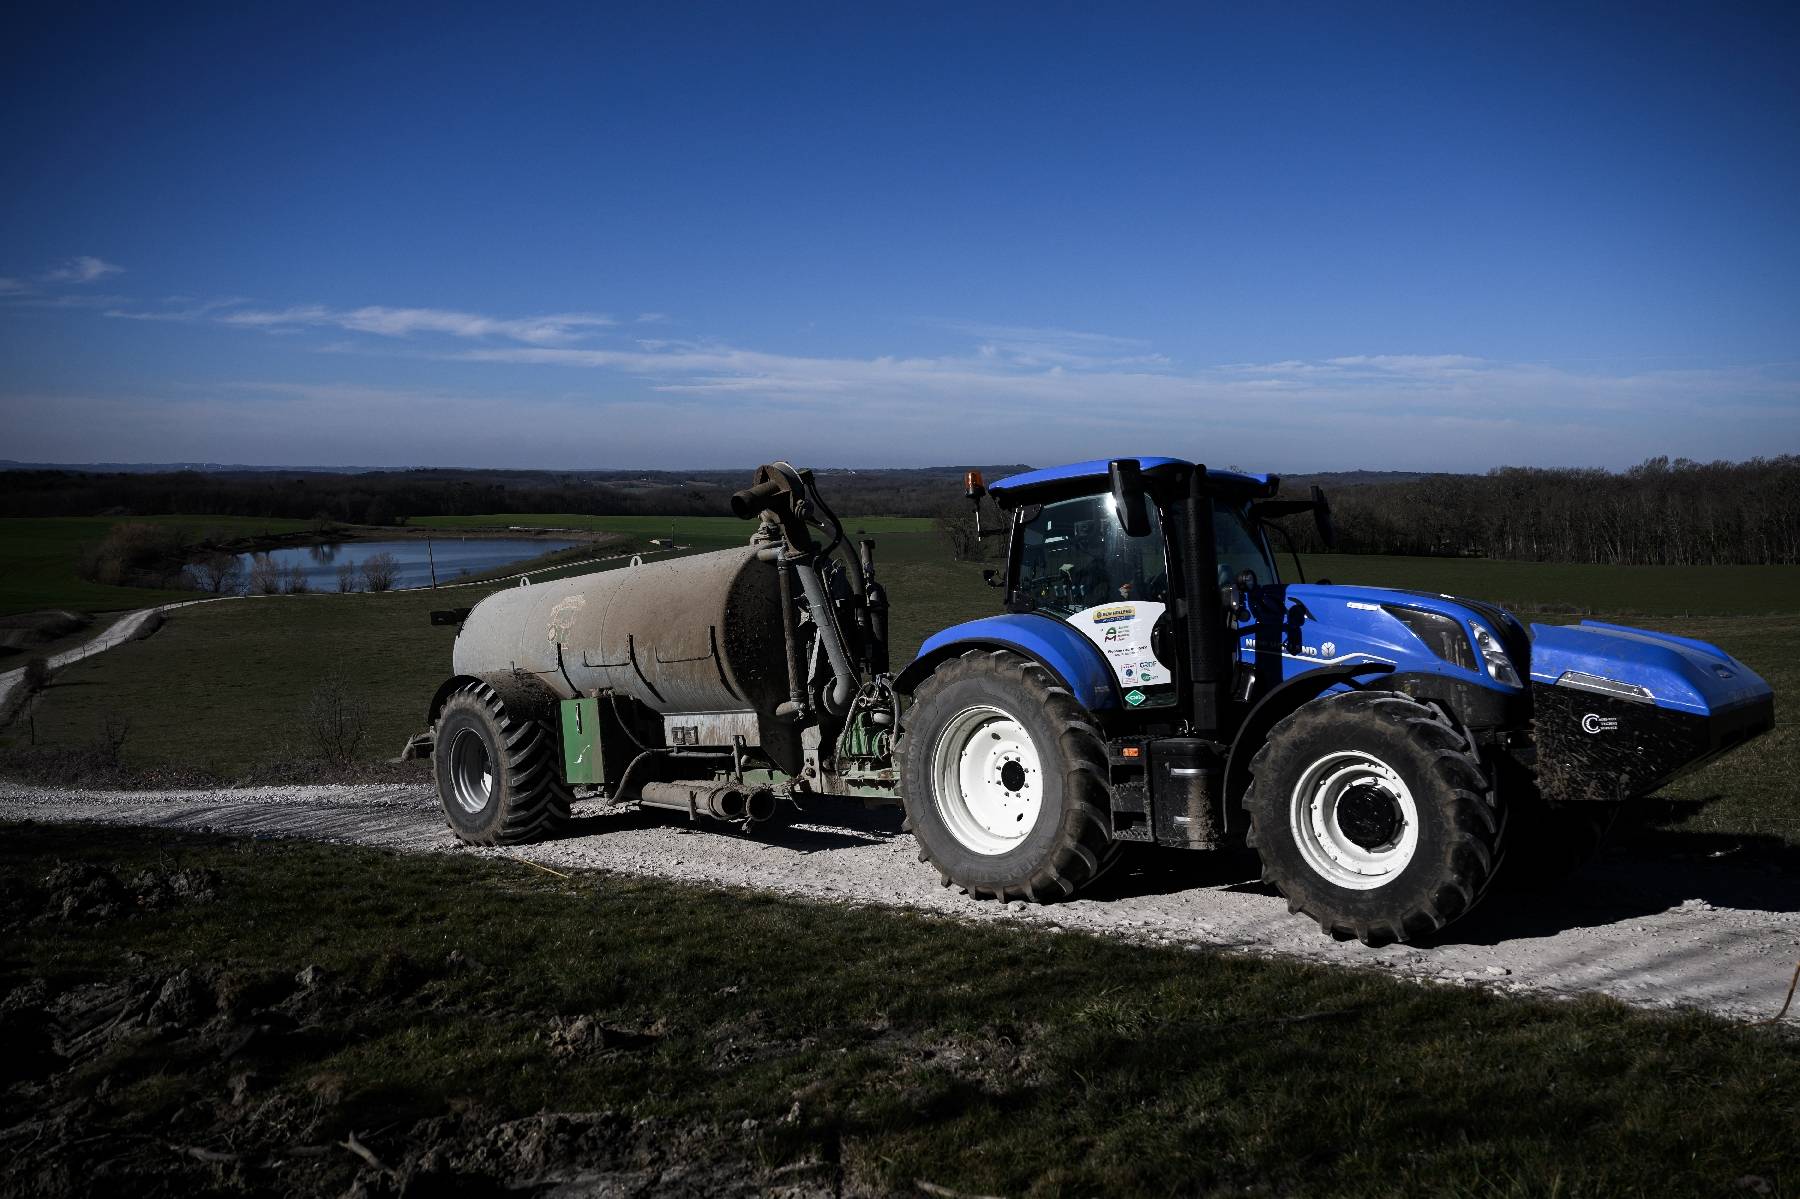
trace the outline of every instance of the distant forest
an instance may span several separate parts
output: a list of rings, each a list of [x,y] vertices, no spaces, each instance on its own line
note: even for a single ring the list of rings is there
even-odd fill
[[[1403,482],[1375,483],[1329,491],[1340,551],[1414,555],[1470,555],[1543,562],[1667,565],[1800,564],[1800,454],[1735,463],[1655,458],[1617,474],[1605,470],[1501,468],[1484,475],[1434,475]],[[1285,521],[1303,550],[1320,548],[1311,522],[1292,517]]]
[[[135,473],[93,473],[57,470],[0,470],[0,516],[139,515],[163,513],[329,520],[347,524],[394,525],[418,516],[465,516],[492,513],[565,513],[589,515],[730,515],[729,495],[750,485],[752,472],[744,470],[693,472],[551,472],[428,469],[351,473],[263,471]],[[819,476],[826,498],[840,515],[933,515],[962,490],[962,468],[820,471]],[[1028,468],[1004,466],[986,468],[989,479]]]
[[[1653,459],[1622,472],[1572,469],[1501,468],[1484,475],[1386,475],[1365,473],[1289,477],[1283,493],[1304,495],[1310,482],[1324,484],[1332,503],[1340,549],[1347,552],[1490,557],[1552,562],[1671,565],[1800,564],[1800,454],[1735,463]],[[424,470],[348,473],[271,471],[111,473],[32,469],[0,471],[0,516],[139,515],[161,513],[314,519],[351,524],[393,525],[417,516],[513,512],[600,515],[724,515],[731,492],[748,484],[749,470],[690,472],[563,472]],[[840,515],[949,516],[963,512],[961,467],[819,471],[822,491]],[[1310,521],[1296,516],[1284,521],[1303,551],[1321,549]],[[983,467],[991,481],[1025,467]]]

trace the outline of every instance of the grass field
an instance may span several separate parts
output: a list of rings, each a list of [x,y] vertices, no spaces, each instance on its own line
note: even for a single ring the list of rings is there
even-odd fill
[[[1489,559],[1332,554],[1301,556],[1307,579],[1433,591],[1482,599],[1514,608],[1524,617],[1536,612],[1626,615],[1683,616],[1800,613],[1800,566],[1729,566],[1663,567],[1509,562]],[[1278,561],[1283,572],[1292,573],[1292,558],[1282,554]]]
[[[423,727],[425,704],[448,670],[453,630],[428,624],[430,609],[472,604],[486,589],[473,587],[445,592],[269,597],[182,608],[157,635],[61,671],[34,709],[33,726],[0,729],[0,747],[16,749],[31,736],[50,746],[80,747],[92,743],[107,725],[130,724],[124,759],[134,769],[225,778],[298,776],[310,766],[302,713],[323,676],[340,672],[370,706],[369,734],[362,753],[369,761],[393,756],[406,737]],[[1391,559],[1327,556],[1308,560],[1308,575],[1479,595],[1530,608],[1561,609],[1531,618],[1565,622],[1572,607],[1714,641],[1742,659],[1787,697],[1800,688],[1800,570],[1792,568],[1633,568],[1559,567],[1453,559]],[[1664,794],[1678,803],[1659,818],[1699,831],[1769,837],[1800,846],[1800,811],[1791,782],[1800,775],[1800,742],[1786,708],[1778,706],[1778,729],[1758,743],[1673,784]],[[878,535],[878,574],[891,594],[894,662],[905,663],[932,631],[998,608],[999,593],[981,583],[979,564],[952,562],[935,533],[912,530]],[[690,537],[745,536],[744,523],[721,518],[696,522]],[[593,568],[579,566],[533,573],[539,580]],[[642,537],[643,529],[606,529]]]
[[[312,526],[311,521],[236,517],[162,515],[156,516],[107,517],[0,518],[0,615],[60,608],[91,612],[133,609],[195,596],[190,592],[109,586],[89,582],[76,575],[76,562],[83,545],[100,541],[114,525],[130,522],[178,527],[199,535],[217,531],[236,538],[303,532]]]
[[[75,566],[82,547],[100,541],[113,526],[125,522],[178,527],[198,535],[217,535],[237,539],[305,533],[314,526],[311,520],[183,515],[103,517],[0,518],[0,616],[59,608],[89,612],[121,611],[195,597],[193,592],[95,584],[78,577]],[[730,517],[599,517],[576,514],[501,514],[467,517],[425,517],[409,521],[409,527],[451,530],[526,528],[572,529],[625,535],[638,542],[671,536],[694,550],[716,549],[743,543],[753,530],[749,523]],[[879,537],[929,534],[933,522],[926,518],[898,517],[846,518],[847,530]]]
[[[448,671],[455,629],[428,623],[432,609],[471,605],[491,588],[461,587],[448,590],[254,597],[178,609],[157,634],[61,670],[36,706],[32,730],[16,724],[0,732],[0,746],[16,746],[31,735],[41,744],[79,746],[91,742],[109,721],[130,723],[126,761],[146,771],[188,770],[229,779],[308,759],[312,753],[303,734],[304,709],[325,674],[340,673],[369,706],[370,718],[365,758],[390,758],[425,721],[425,705]],[[949,562],[932,535],[902,534],[882,539],[878,572],[893,596],[896,661],[906,661],[928,633],[997,601],[971,565]],[[584,566],[533,573],[539,581],[594,568]]]
[[[9,944],[0,985],[38,986],[72,1012],[140,1011],[161,991],[148,1023],[121,1017],[67,1061],[35,1053],[34,1029],[15,1018],[7,1033],[16,1077],[46,1080],[0,1099],[5,1126],[67,1111],[67,1135],[22,1139],[9,1167],[19,1184],[58,1165],[117,1193],[271,1189],[279,1179],[308,1193],[342,1194],[362,1163],[342,1146],[352,1134],[396,1176],[380,1193],[426,1193],[429,1156],[489,1144],[498,1121],[545,1112],[617,1114],[571,1119],[586,1135],[563,1169],[622,1160],[730,1182],[813,1183],[815,1193],[916,1194],[919,1179],[961,1195],[1241,1194],[1513,1196],[1794,1194],[1800,1183],[1800,1044],[1787,1030],[1742,1028],[1696,1014],[1648,1015],[1605,1000],[1541,1001],[1394,980],[1380,973],[1162,948],[597,874],[557,879],[515,862],[279,842],[237,842],[147,830],[7,825],[0,843]],[[57,859],[83,861],[126,881],[144,870],[215,869],[218,901],[71,921],[38,883]],[[546,1164],[494,1154],[484,1169],[527,1173]]]
[[[699,549],[714,549],[743,543],[755,529],[752,523],[729,516],[697,516],[675,517],[649,516],[595,516],[579,514],[503,513],[456,517],[420,517],[408,522],[414,527],[452,529],[536,528],[565,529],[626,534],[641,539],[673,537],[677,542]],[[843,518],[847,533],[854,535],[862,533],[877,537],[900,533],[930,533],[933,524],[929,518],[872,516]]]

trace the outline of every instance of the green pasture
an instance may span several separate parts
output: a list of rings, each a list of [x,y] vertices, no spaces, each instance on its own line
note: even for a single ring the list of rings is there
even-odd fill
[[[224,778],[306,776],[310,751],[303,733],[305,707],[324,676],[341,673],[369,705],[369,733],[362,756],[371,763],[394,755],[407,736],[423,728],[427,700],[449,671],[453,629],[428,624],[429,610],[470,605],[493,588],[473,586],[440,591],[262,597],[203,604],[174,611],[156,636],[81,662],[59,672],[35,706],[30,731],[17,722],[0,732],[0,750],[16,750],[32,735],[40,745],[78,748],[94,741],[108,724],[129,723],[126,764],[149,773],[196,771]],[[1313,562],[1338,582],[1366,581],[1480,595],[1551,609],[1534,619],[1565,622],[1601,599],[1596,614],[1713,641],[1746,662],[1786,697],[1800,692],[1800,573],[1796,568],[1637,568],[1620,583],[1607,581],[1612,568],[1560,567],[1450,559],[1362,559],[1340,556]],[[1776,732],[1666,788],[1665,797],[1679,801],[1663,818],[1688,829],[1772,838],[1800,846],[1800,812],[1791,781],[1800,775],[1800,745],[1786,704],[1779,704]],[[932,631],[999,609],[999,592],[982,583],[979,564],[953,562],[934,532],[897,532],[877,537],[877,575],[889,592],[894,664],[904,664]],[[540,580],[597,569],[577,563],[532,572]],[[1652,614],[1664,603],[1686,614]],[[740,535],[741,522],[719,522]]]
[[[429,624],[431,610],[471,605],[502,584],[398,592],[261,596],[202,603],[168,612],[166,625],[149,639],[124,645],[61,670],[35,706],[31,730],[16,723],[0,731],[0,749],[34,738],[38,745],[84,746],[109,723],[128,722],[127,762],[148,772],[195,771],[228,779],[281,772],[284,764],[304,764],[311,753],[303,732],[303,713],[315,689],[328,674],[341,674],[369,707],[369,733],[363,756],[370,761],[393,757],[408,736],[424,727],[426,704],[449,671],[455,628]],[[894,603],[892,630],[896,662],[905,662],[932,630],[996,606],[998,593],[982,584],[977,566],[950,562],[932,535],[904,534],[882,540],[877,570]],[[537,580],[625,567],[627,557],[597,566],[580,564],[532,573]]]
[[[512,528],[563,529],[624,534],[643,540],[672,537],[680,543],[697,549],[712,549],[744,543],[755,529],[754,523],[729,516],[598,516],[578,514],[502,513],[468,516],[417,517],[408,522],[411,527],[442,529],[507,529]],[[863,533],[876,537],[898,533],[924,534],[932,529],[932,519],[919,517],[873,516],[843,518],[846,531],[852,535]]]
[[[706,1193],[695,1177],[755,1185],[759,1193],[1059,1197],[1122,1195],[1385,1196],[1792,1196],[1800,1185],[1800,1044],[1784,1029],[1742,1027],[1696,1013],[1648,1013],[1593,996],[1555,1002],[1395,979],[1382,973],[1179,948],[587,872],[557,878],[501,856],[396,853],[294,840],[233,840],[148,829],[17,824],[0,827],[0,866],[13,919],[0,990],[84,998],[104,984],[191,974],[227,1000],[224,1010],[191,1036],[164,1025],[111,1038],[49,1088],[22,1082],[0,1098],[10,1126],[41,1118],[54,1097],[58,1135],[19,1138],[10,1160],[27,1182],[43,1161],[79,1178],[104,1161],[112,1194],[287,1191],[300,1170],[310,1193],[365,1193],[350,1142],[393,1167],[417,1162],[437,1120],[440,1137],[542,1112],[615,1113],[623,1127],[653,1119],[680,1193]],[[75,860],[128,881],[146,869],[214,869],[220,900],[81,923],[29,917],[54,902],[39,887],[52,864]],[[501,1193],[441,1173],[394,1194]],[[20,1049],[9,1068],[26,1081],[63,1063]],[[592,1044],[572,1052],[553,1034],[578,1019],[593,1028]],[[186,1145],[230,1149],[209,1159]]]
[[[1545,613],[1682,616],[1800,612],[1800,566],[1710,566],[1676,567],[1511,562],[1497,559],[1328,554],[1300,556],[1307,579],[1438,592],[1486,600],[1515,609],[1523,617]],[[1277,556],[1278,567],[1292,582],[1293,558],[1284,553]]]
[[[89,582],[77,576],[76,565],[82,546],[101,541],[112,527],[123,522],[171,526],[191,531],[197,537],[216,532],[232,539],[303,532],[312,526],[311,521],[270,518],[176,515],[119,517],[0,518],[0,615],[60,608],[92,612],[127,610],[192,597],[194,593],[102,585]]]

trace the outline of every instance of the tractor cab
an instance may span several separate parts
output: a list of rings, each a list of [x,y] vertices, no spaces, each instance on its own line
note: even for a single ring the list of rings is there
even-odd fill
[[[1209,695],[1195,698],[1193,680],[1218,683],[1228,655],[1226,623],[1231,610],[1247,612],[1261,590],[1283,583],[1264,525],[1265,517],[1312,509],[1329,531],[1323,495],[1304,501],[1275,501],[1279,480],[1275,476],[1213,470],[1167,457],[1092,461],[1016,475],[985,488],[977,475],[969,484],[973,499],[987,494],[1009,514],[1009,549],[1004,581],[1007,612],[1045,617],[1068,626],[1100,651],[1120,710],[1153,713],[1162,721],[1190,725],[1186,717],[1204,716],[1216,731],[1217,705]]]

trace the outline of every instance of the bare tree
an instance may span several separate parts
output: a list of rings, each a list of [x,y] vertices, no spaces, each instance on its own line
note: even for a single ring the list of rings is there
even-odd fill
[[[934,527],[947,544],[954,559],[958,561],[970,561],[979,557],[980,547],[973,507],[965,501],[959,500],[942,507],[934,517]]]
[[[283,590],[290,594],[300,594],[310,592],[310,584],[303,567],[298,563],[291,563],[284,573],[283,582]]]
[[[187,568],[199,588],[217,594],[237,591],[243,576],[243,567],[240,557],[220,550],[205,555]]]
[[[115,709],[109,708],[102,713],[100,725],[89,747],[97,764],[109,771],[117,771],[123,767],[124,748],[130,736],[131,726],[128,716]]]
[[[362,562],[361,570],[367,591],[383,592],[393,589],[397,574],[397,562],[392,554],[384,551],[370,556]]]
[[[357,565],[354,561],[346,560],[338,565],[336,569],[337,588],[340,593],[349,593],[355,591],[358,572]]]
[[[260,553],[253,556],[248,579],[248,589],[251,593],[263,595],[279,594],[281,587],[281,574],[280,569],[271,556],[265,553]]]
[[[307,735],[320,756],[335,765],[346,765],[353,761],[366,735],[368,706],[354,686],[341,672],[333,671],[322,680],[312,693],[304,712],[304,725]]]
[[[957,499],[938,508],[933,518],[934,527],[949,547],[954,559],[960,561],[978,561],[988,557],[987,544],[978,534],[978,528],[990,532],[1005,527],[1005,519],[994,502],[985,496],[981,501],[981,519],[978,526],[975,507],[965,499]]]

